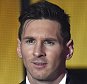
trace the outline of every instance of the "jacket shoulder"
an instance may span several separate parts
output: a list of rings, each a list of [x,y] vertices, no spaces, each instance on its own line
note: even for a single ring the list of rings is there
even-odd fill
[[[69,68],[68,73],[70,80],[71,83],[69,84],[87,84],[87,69],[70,69]]]

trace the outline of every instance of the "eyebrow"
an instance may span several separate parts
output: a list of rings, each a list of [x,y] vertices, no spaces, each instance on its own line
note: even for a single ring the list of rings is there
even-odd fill
[[[53,38],[46,38],[43,40],[48,41],[59,41],[57,39]]]
[[[30,39],[34,39],[34,37],[27,36],[23,38],[23,40]]]
[[[50,37],[46,38],[44,38],[44,41],[58,41],[58,39]],[[35,38],[31,36],[27,36],[23,38],[23,40],[30,39],[35,39]]]

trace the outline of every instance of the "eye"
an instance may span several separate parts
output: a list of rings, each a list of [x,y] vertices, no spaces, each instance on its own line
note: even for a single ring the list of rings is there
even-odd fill
[[[47,40],[45,41],[44,42],[45,45],[53,46],[55,43],[54,41]]]
[[[31,45],[35,44],[35,40],[33,39],[30,39],[26,40],[26,43],[30,45]]]

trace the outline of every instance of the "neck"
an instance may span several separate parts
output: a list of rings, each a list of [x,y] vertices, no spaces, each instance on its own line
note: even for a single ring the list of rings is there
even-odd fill
[[[52,81],[42,81],[32,78],[32,76],[31,75],[27,75],[29,80],[30,84],[59,84],[61,80],[62,80],[65,75],[65,72],[63,73],[56,79]]]

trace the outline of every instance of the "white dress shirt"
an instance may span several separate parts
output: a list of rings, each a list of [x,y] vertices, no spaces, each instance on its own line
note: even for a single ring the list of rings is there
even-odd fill
[[[66,78],[67,74],[65,74],[65,75],[62,80],[61,80],[59,84],[66,84]],[[26,84],[30,84],[30,83],[27,76],[26,77]]]
[[[65,74],[65,75],[62,80],[61,80],[59,84],[66,84],[66,80],[67,74]]]
[[[30,83],[27,76],[26,77],[26,84],[30,84]]]

